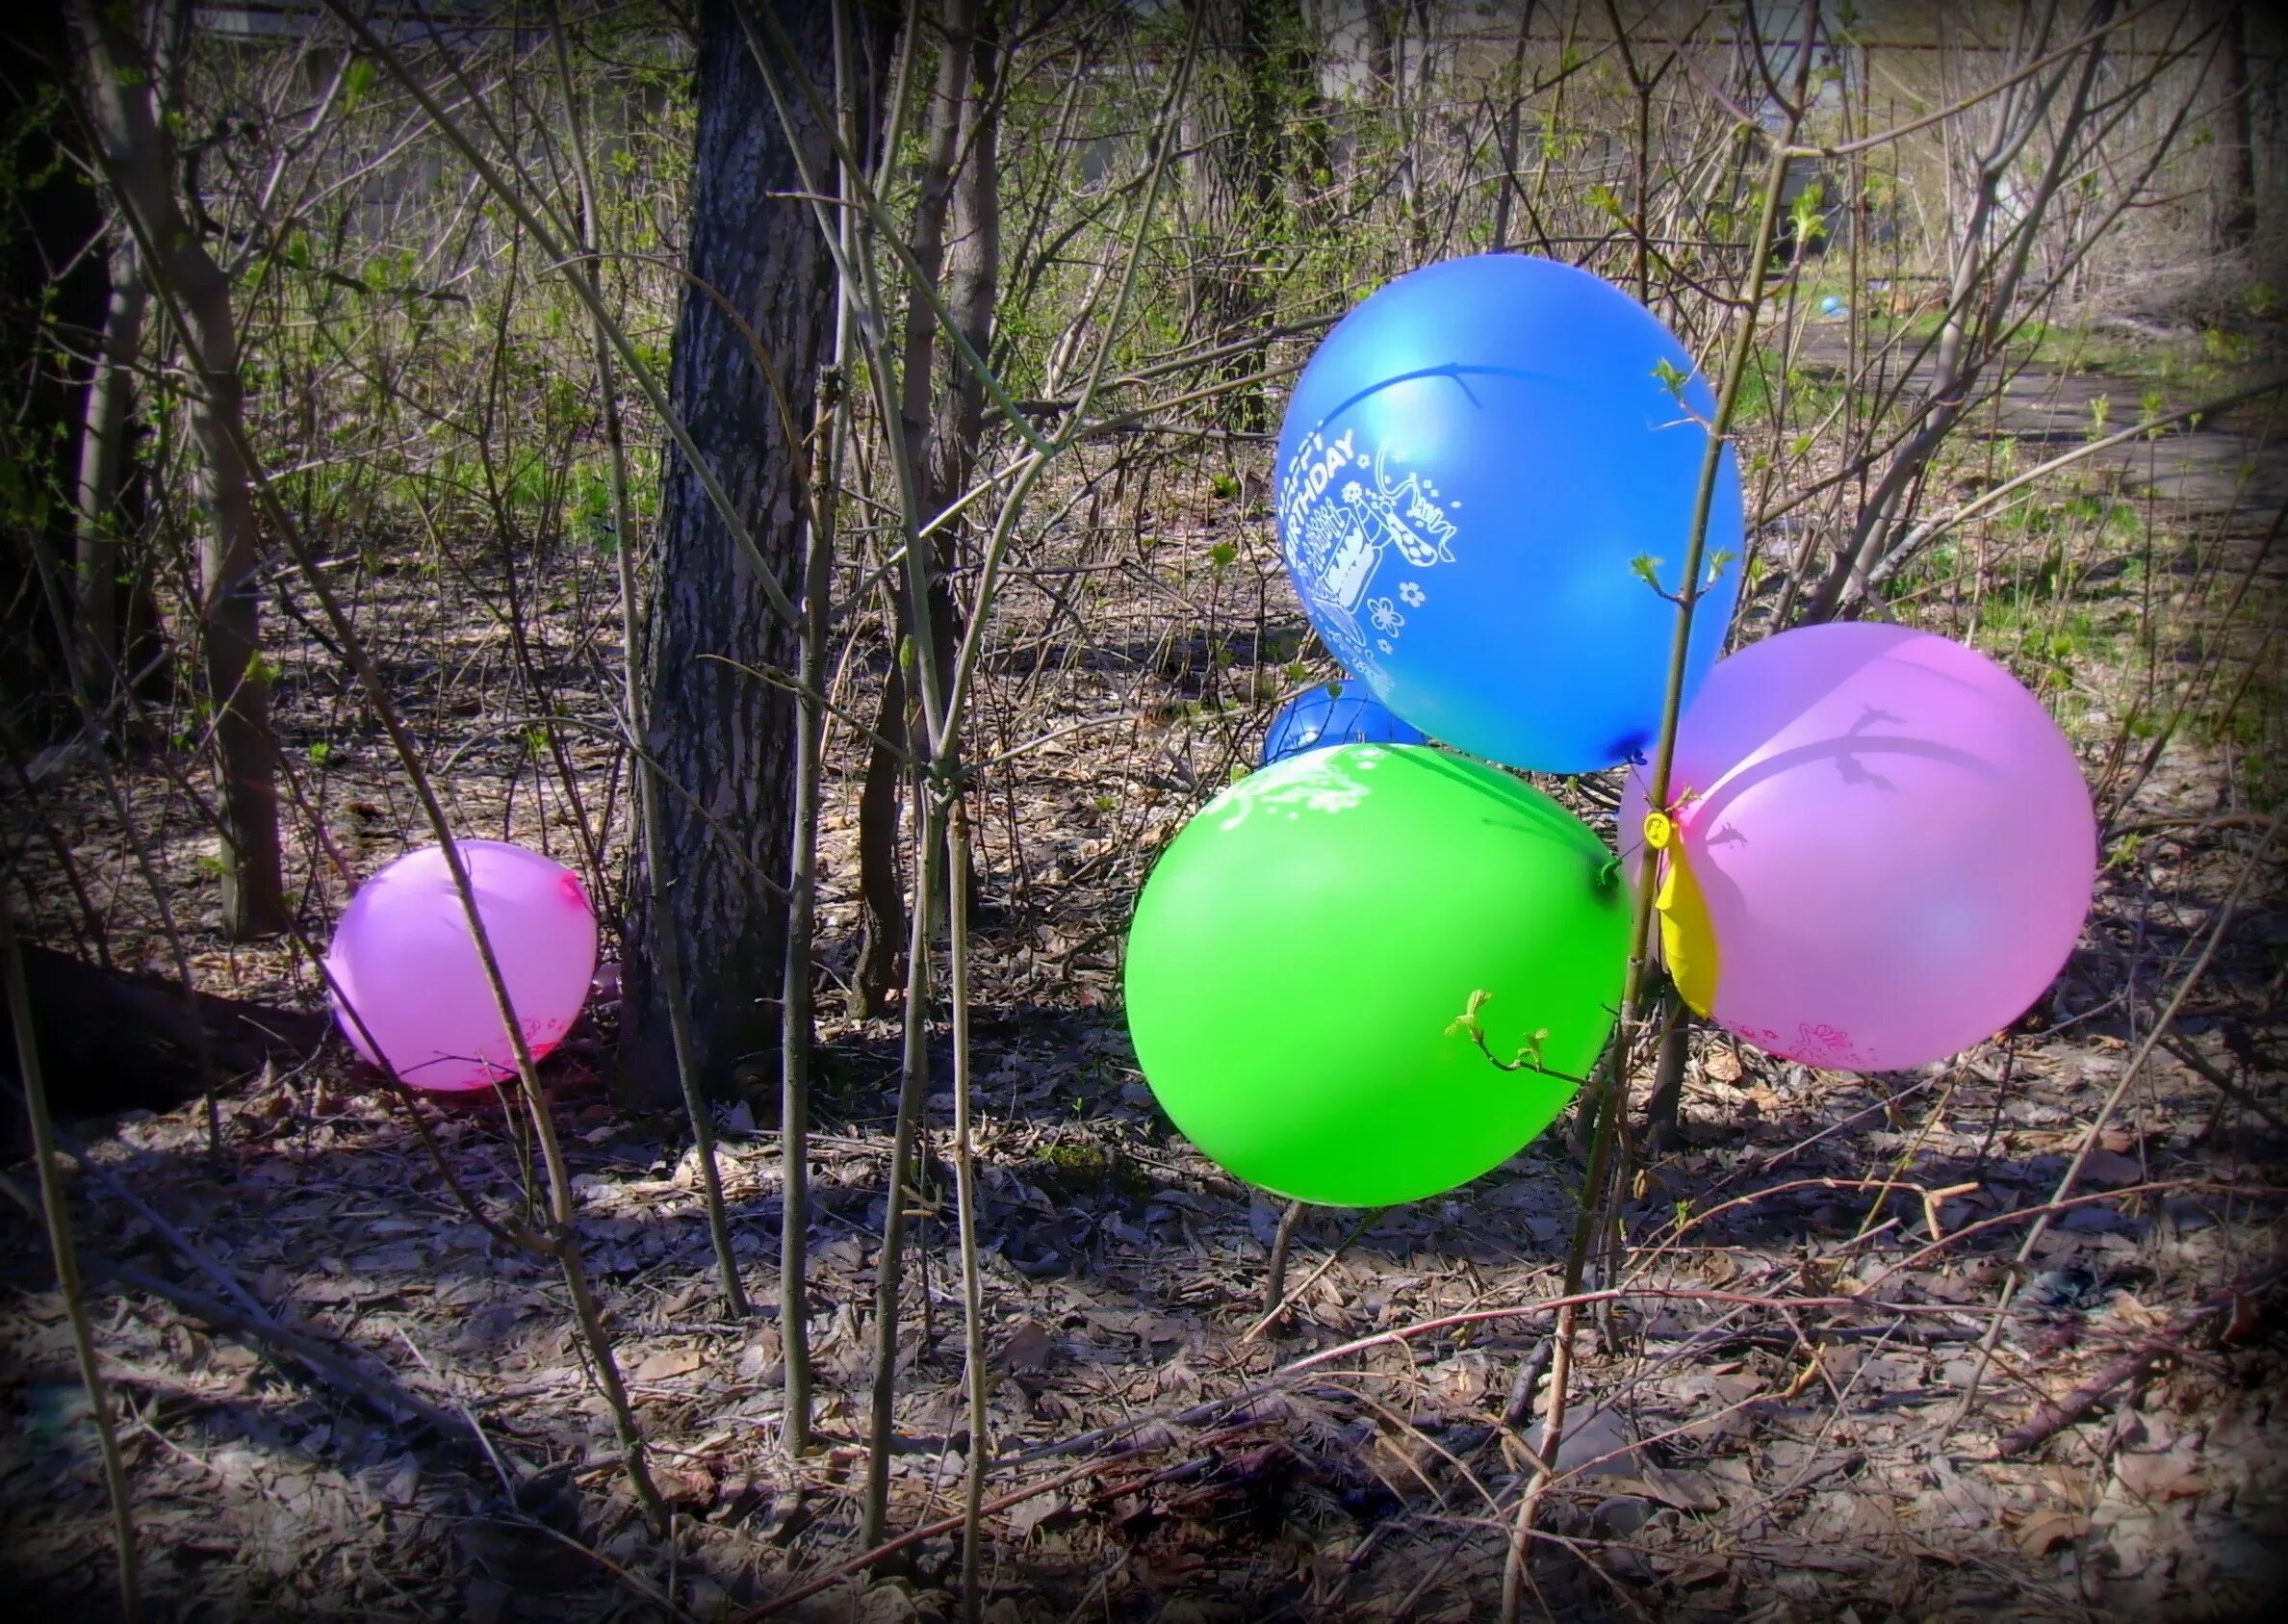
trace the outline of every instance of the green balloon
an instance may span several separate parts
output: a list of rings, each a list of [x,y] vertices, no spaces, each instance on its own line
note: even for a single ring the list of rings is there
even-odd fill
[[[1203,807],[1162,856],[1138,900],[1125,964],[1126,1015],[1141,1066],[1161,1105],[1204,1153],[1236,1175],[1282,1196],[1333,1205],[1376,1206],[1428,1197],[1470,1181],[1511,1156],[1555,1120],[1607,1043],[1622,989],[1628,919],[1625,890],[1604,842],[1554,801],[1503,771],[1428,746],[1351,744],[1293,757],[1243,779]],[[1507,1062],[1536,1043],[1539,1069],[1502,1070],[1456,1022],[1482,991],[1477,1020],[1491,1053]]]

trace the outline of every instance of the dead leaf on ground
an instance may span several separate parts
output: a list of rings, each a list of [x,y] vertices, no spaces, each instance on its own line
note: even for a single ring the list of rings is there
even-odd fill
[[[1011,1508],[1007,1516],[1007,1528],[1011,1537],[1020,1540],[1028,1538],[1037,1528],[1070,1510],[1069,1501],[1062,1494],[1037,1496]]]
[[[1714,1482],[1706,1473],[1688,1469],[1671,1470],[1647,1461],[1640,1465],[1636,1474],[1638,1482],[1650,1497],[1671,1507],[1689,1511],[1707,1511],[1715,1509],[1722,1504]]]
[[[2129,1493],[2150,1500],[2171,1500],[2189,1497],[2205,1491],[2206,1482],[2189,1440],[2183,1440],[2164,1454],[2121,1453],[2114,1459],[2114,1474]]]
[[[644,1382],[661,1381],[697,1371],[705,1362],[705,1355],[695,1346],[663,1349],[648,1353],[635,1365],[630,1374],[633,1380]]]
[[[1639,1472],[1640,1460],[1624,1422],[1610,1410],[1599,1409],[1581,1416],[1568,1416],[1552,1466],[1559,1472],[1579,1470],[1583,1476],[1632,1477]],[[1546,1436],[1546,1422],[1536,1423],[1527,1436],[1527,1445],[1537,1455],[1544,1454],[1542,1439]]]
[[[656,1485],[669,1504],[688,1509],[702,1509],[712,1506],[716,1498],[717,1486],[714,1475],[703,1465],[654,1466],[653,1475]]]
[[[1035,1374],[1046,1371],[1059,1361],[1059,1351],[1053,1338],[1043,1326],[1035,1321],[1022,1321],[1004,1344],[1001,1356],[1008,1368],[1018,1373]]]
[[[1698,1585],[1722,1580],[1728,1576],[1730,1569],[1722,1562],[1699,1556],[1669,1553],[1655,1553],[1651,1559],[1668,1585],[1680,1588]]]
[[[2079,1540],[2089,1533],[2092,1523],[2086,1514],[2053,1508],[2039,1511],[2029,1518],[2019,1530],[2017,1542],[2020,1553],[2028,1558],[2041,1557],[2060,1544]]]
[[[2082,1164],[2081,1176],[2084,1183],[2102,1188],[2114,1188],[2141,1182],[2145,1177],[2145,1169],[2137,1159],[2109,1149],[2093,1147]]]

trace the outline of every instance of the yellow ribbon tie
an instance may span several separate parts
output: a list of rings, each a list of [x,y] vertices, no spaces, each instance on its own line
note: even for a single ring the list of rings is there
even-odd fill
[[[1707,1017],[1712,1008],[1720,968],[1717,944],[1705,899],[1685,859],[1683,833],[1666,813],[1653,810],[1645,815],[1644,836],[1647,845],[1665,855],[1665,869],[1653,902],[1659,915],[1662,957],[1671,979],[1685,1003],[1697,1014]]]

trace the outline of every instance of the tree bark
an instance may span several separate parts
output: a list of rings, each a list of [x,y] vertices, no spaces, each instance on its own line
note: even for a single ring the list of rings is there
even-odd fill
[[[937,24],[938,50],[919,187],[907,245],[923,281],[937,290],[979,353],[986,354],[998,270],[997,114],[974,121],[991,98],[993,39],[980,39],[977,0],[944,0]],[[904,323],[899,430],[915,487],[915,513],[924,523],[938,516],[966,483],[982,425],[983,386],[957,355],[927,298],[911,295]],[[856,1005],[861,1014],[879,1009],[904,975],[900,955],[907,929],[897,853],[904,775],[894,753],[878,743],[870,752],[859,809],[861,917]],[[874,725],[885,744],[921,739],[919,682],[901,669],[904,646],[915,636],[911,596],[893,589],[896,643]],[[961,620],[948,581],[959,533],[950,526],[937,531],[931,541],[930,646],[940,693],[949,689]],[[936,389],[939,344],[946,349],[944,390]]]
[[[200,544],[200,606],[208,692],[221,771],[222,930],[237,941],[274,933],[286,926],[275,792],[276,748],[270,722],[268,674],[261,656],[255,512],[247,469],[240,451],[243,404],[239,343],[227,278],[187,219],[174,188],[174,144],[156,104],[157,76],[126,23],[133,13],[72,0],[68,12],[79,49],[84,91],[105,171],[138,240],[146,276],[156,290],[173,295],[193,383],[186,410],[200,457],[196,485],[209,523]]]
[[[2253,123],[2245,0],[2210,0],[2212,13],[2224,34],[2220,52],[2222,86],[2219,210],[2216,227],[2218,247],[2227,253],[2247,246],[2253,239],[2256,222]]]
[[[777,1073],[785,911],[781,882],[789,861],[795,710],[789,694],[750,672],[790,672],[799,657],[795,630],[771,609],[751,558],[720,518],[681,451],[668,452],[646,645],[648,744],[666,779],[658,844],[641,855],[665,882],[655,905],[650,885],[633,887],[623,1058],[630,1087],[645,1097],[672,1101],[680,1093],[666,997],[656,967],[664,934],[673,932],[688,988],[694,1070],[710,1096]],[[695,280],[719,292],[757,332],[780,374],[795,424],[812,421],[818,369],[833,327],[833,266],[803,193],[795,142],[813,175],[831,172],[831,142],[800,94],[788,97],[791,136],[773,106],[731,0],[705,0],[700,9],[699,108],[686,265]],[[732,317],[698,286],[683,292],[669,379],[672,399],[790,600],[802,594],[802,528],[795,499],[796,457],[767,379]],[[831,86],[834,57],[829,11],[807,0],[769,0],[797,55],[777,69]]]
[[[1194,303],[1202,323],[1200,336],[1230,345],[1262,328],[1269,303],[1267,258],[1284,236],[1287,106],[1308,90],[1311,63],[1296,0],[1196,0],[1209,71],[1200,74],[1185,134],[1195,218]],[[1269,409],[1260,388],[1245,388],[1228,396],[1221,413],[1232,426],[1253,432],[1269,425]],[[1219,378],[1230,383],[1261,370],[1261,350],[1240,350],[1219,364]]]
[[[130,441],[134,370],[141,361],[147,293],[142,285],[132,237],[122,228],[112,245],[110,299],[83,412],[74,506],[77,536],[75,657],[86,694],[97,700],[108,693],[115,678],[133,675],[120,664],[127,652],[120,632],[127,596],[121,578],[126,498],[133,465]]]
[[[955,323],[976,355],[990,357],[1000,272],[1000,191],[999,186],[1000,61],[998,33],[990,17],[981,20],[971,52],[973,90],[964,108],[959,147],[961,162],[952,195],[944,275],[944,300]],[[940,504],[957,499],[970,482],[982,435],[986,394],[982,378],[962,360],[950,337],[941,340],[946,384],[938,398],[930,479]]]
[[[71,42],[60,12],[35,7],[15,15],[0,34],[0,169],[6,172],[6,214],[0,218],[0,702],[14,735],[34,745],[58,741],[77,725],[66,628],[59,625],[41,579],[40,556],[66,569],[74,548],[72,437],[82,414],[85,370],[70,359],[93,344],[104,315],[103,257],[90,250],[104,229],[98,193],[82,179],[88,156],[78,121],[55,92],[71,83]]]
[[[2063,62],[2044,78],[2015,87],[1996,100],[1991,142],[1978,162],[1975,189],[1965,219],[1959,226],[1946,312],[1932,361],[1932,378],[1921,404],[1922,422],[1899,447],[1866,498],[1838,556],[1803,609],[1802,621],[1813,624],[1834,619],[1851,593],[1871,594],[1868,572],[1907,533],[1912,522],[1913,495],[1924,468],[1972,403],[1980,378],[1996,358],[1992,339],[2007,317],[2045,212],[2063,187],[2076,138],[2093,115],[2093,94],[2106,43],[2095,36],[2075,61]],[[1999,240],[1994,236],[2000,187],[2010,166],[2045,121],[2055,124],[2050,159],[2018,223]],[[2095,0],[2083,23],[2093,34],[2112,16],[2118,0]],[[1782,594],[1774,620],[1787,626],[1800,582],[1791,578]]]
[[[228,1076],[243,1075],[270,1062],[291,1065],[316,1052],[331,1028],[327,1016],[188,991],[172,978],[99,967],[28,942],[20,945],[37,1018],[38,1047],[51,1107],[64,1120],[134,1109],[171,1110],[198,1097],[209,1085],[198,1052],[203,1043],[215,1067]],[[18,1146],[18,1102],[0,1087],[0,1145]],[[0,1077],[17,1077],[13,1021],[0,1010]]]

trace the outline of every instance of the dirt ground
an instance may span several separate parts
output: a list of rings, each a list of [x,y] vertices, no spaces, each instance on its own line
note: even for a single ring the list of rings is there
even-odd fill
[[[2286,471],[2260,415],[2248,412],[2114,460],[2100,477],[2145,539],[2139,586],[2087,569],[2068,608],[2161,628],[2149,648],[2090,634],[2028,677],[2069,687],[2110,835],[2095,915],[2054,992],[2005,1036],[1920,1073],[1823,1073],[1696,1033],[1681,1147],[1639,1168],[1612,1291],[1582,1340],[1558,1480],[1535,1537],[1528,1611],[1577,1619],[2243,1618],[2288,1588],[2288,1453],[2278,1301],[2288,919],[2267,764],[2280,737],[2105,726],[2205,669],[2202,651],[2277,628]],[[992,749],[1054,735],[995,771],[984,806],[977,1040],[992,1395],[990,1618],[1469,1620],[1492,1616],[1532,1437],[1504,1417],[1543,1361],[1581,1163],[1556,1133],[1452,1197],[1377,1213],[1311,1212],[1296,1231],[1284,1319],[1268,1320],[1263,1286],[1278,1210],[1203,1162],[1158,1114],[1126,1044],[1117,991],[1127,908],[1154,852],[1248,753],[1301,634],[1263,521],[1235,503],[1153,501],[1127,547],[1076,537],[1057,570],[1013,595],[984,698]],[[722,1165],[756,1319],[723,1315],[685,1129],[612,1102],[604,1027],[548,1062],[553,1109],[575,1164],[583,1244],[678,1526],[664,1543],[643,1530],[555,1275],[502,1248],[460,1208],[394,1097],[336,1047],[297,1074],[248,1077],[225,1093],[217,1160],[198,1108],[89,1124],[74,1199],[124,1441],[155,1617],[750,1617],[853,1556],[897,1028],[836,1016],[824,1022],[812,1280],[824,1449],[797,1465],[779,1451],[778,1143],[750,1106],[723,1111]],[[109,1615],[109,1514],[63,1312],[35,1225],[0,1205],[1,1545],[9,1583],[54,1612]],[[357,583],[459,817],[579,859],[572,805],[528,734],[506,636],[442,576],[408,571]],[[891,1529],[917,1533],[958,1512],[966,1441],[949,1175],[931,1168],[919,1193]],[[306,638],[285,653],[279,714],[316,826],[361,875],[420,838],[414,807],[324,651]],[[131,959],[163,960],[102,777],[86,762],[47,781],[44,811]],[[536,669],[594,719],[612,643],[605,559],[568,557],[549,573]],[[897,1557],[779,1615],[884,1622],[952,1615],[957,1536],[926,1531]],[[460,1182],[505,1209],[522,1200],[531,1150],[497,1103],[420,1106]],[[150,760],[129,759],[121,782],[179,895],[212,905],[204,839]],[[822,964],[830,1010],[855,955],[854,774],[830,785]],[[315,978],[289,947],[229,948],[191,916],[196,968],[211,991],[309,1002]],[[563,743],[613,878],[626,800],[599,734],[567,730]],[[28,807],[10,804],[56,945],[72,941],[71,895]],[[1925,623],[2021,657],[1973,580],[1921,606]],[[2088,421],[2089,379],[2031,378],[2009,433]],[[320,841],[296,854],[314,923],[345,895]],[[321,1373],[234,1319],[313,1337],[347,1363]],[[2277,696],[2276,636],[2222,677]]]

